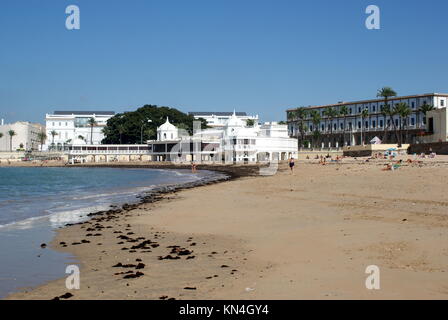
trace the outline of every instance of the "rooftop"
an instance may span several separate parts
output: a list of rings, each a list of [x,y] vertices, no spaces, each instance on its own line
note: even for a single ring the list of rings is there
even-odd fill
[[[54,111],[53,115],[113,115],[111,116],[115,115],[115,112],[111,111]]]
[[[342,101],[344,102],[340,102],[333,104],[323,105],[319,105],[304,107],[307,109],[314,109],[330,107],[334,107],[348,105],[359,104],[363,104],[375,102],[380,102],[384,101],[384,98],[375,98],[377,99],[364,100],[348,102]],[[431,96],[437,96],[448,97],[448,94],[438,93],[429,93],[425,94],[413,95],[404,96],[390,97],[389,100],[410,99],[426,97]],[[298,109],[299,107],[295,108],[290,108],[285,111],[293,111]]]
[[[213,116],[211,115],[220,116],[232,116],[233,114],[233,112],[190,112],[187,114],[194,116]],[[247,113],[245,112],[235,112],[236,116],[247,116]]]

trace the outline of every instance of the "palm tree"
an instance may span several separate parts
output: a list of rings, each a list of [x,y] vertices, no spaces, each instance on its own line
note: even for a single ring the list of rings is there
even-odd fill
[[[303,147],[305,132],[305,127],[304,122],[308,115],[308,109],[307,111],[304,107],[300,107],[296,112],[296,116],[299,121],[299,131],[301,139],[301,144]]]
[[[330,147],[331,145],[331,141],[333,128],[333,124],[332,121],[338,114],[337,110],[333,108],[329,108],[324,111],[324,115],[329,119],[330,123],[330,137],[329,142],[330,140]]]
[[[300,107],[294,111],[292,111],[288,112],[287,117],[289,122],[297,121],[298,123],[298,128],[300,136],[300,144],[298,139],[299,146],[298,147],[299,149],[301,144],[303,147],[303,145],[305,133],[305,127],[304,122],[308,114],[308,109],[307,111],[305,107]]]
[[[387,122],[386,118],[388,113],[390,113],[390,110],[384,110],[385,109],[390,108],[388,104],[388,99],[391,97],[397,96],[397,94],[392,88],[388,87],[384,87],[377,91],[377,97],[383,97],[385,102],[384,104],[383,111],[382,109],[381,111],[384,116],[385,114],[384,125],[384,132],[383,143],[386,139],[387,129],[386,122]]]
[[[426,113],[432,110],[434,110],[434,106],[430,105],[428,105],[425,101],[424,104],[420,107],[418,111],[423,113],[426,119]],[[426,120],[424,123],[426,124]],[[418,124],[418,121],[417,122]]]
[[[363,133],[364,123],[364,119],[369,117],[369,112],[367,108],[366,108],[362,110],[361,115],[361,145],[364,145]]]
[[[340,114],[343,118],[343,146],[345,146],[345,142],[346,124],[346,119],[349,112],[347,106],[342,106],[339,111],[339,116]]]
[[[54,137],[58,135],[58,133],[54,130],[53,129],[50,133],[50,134],[52,137],[52,144],[54,147]]]
[[[17,133],[13,130],[9,130],[8,133],[8,134],[10,138],[10,150],[12,153],[12,140],[13,136],[17,135],[15,134]]]
[[[408,132],[408,116],[412,114],[412,110],[411,109],[406,103],[402,102],[396,105],[396,111],[399,116],[400,121],[399,123],[400,137],[399,146],[400,148],[403,142],[402,124],[404,123],[406,127],[406,130],[405,141],[407,140]]]
[[[91,130],[90,135],[90,144],[93,144],[93,127],[98,124],[97,123],[93,117],[92,117],[88,119],[87,123],[90,127]]]
[[[84,136],[80,135],[77,137],[77,138],[84,141],[86,140]]]
[[[255,123],[253,119],[247,119],[246,122],[246,126],[249,127],[253,127]]]
[[[38,133],[38,136],[37,134],[40,144],[40,149],[42,152],[42,147],[47,137],[46,133],[42,131]]]
[[[393,118],[395,115],[399,115],[399,110],[398,105],[400,104],[396,103],[394,107],[390,109],[389,116],[391,119],[392,125],[395,133],[395,137],[398,145],[400,145],[400,139],[398,133],[398,127],[396,123]]]
[[[434,106],[426,104],[426,100],[423,105],[417,110],[416,115],[416,123],[419,127],[420,123],[419,114],[422,113],[424,117],[423,119],[424,121],[425,126],[426,124],[426,115],[428,111],[434,110]]]
[[[319,138],[320,134],[319,129],[319,125],[321,121],[321,116],[319,111],[315,110],[314,110],[310,112],[310,114],[311,120],[314,126],[313,137],[313,145],[316,145],[316,140]]]
[[[384,143],[386,142],[387,134],[387,130],[388,126],[387,121],[388,120],[387,118],[390,113],[391,109],[389,105],[386,106],[385,105],[381,111],[381,113],[384,118],[384,133],[382,141]]]

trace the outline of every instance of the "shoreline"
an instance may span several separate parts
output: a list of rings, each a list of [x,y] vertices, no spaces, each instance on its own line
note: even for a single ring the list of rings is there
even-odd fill
[[[135,195],[136,202],[130,203],[123,203],[118,205],[110,206],[109,210],[103,210],[87,214],[88,220],[76,223],[68,223],[61,227],[55,229],[55,235],[49,244],[52,251],[68,253],[74,257],[74,260],[79,261],[78,255],[69,250],[63,250],[57,243],[57,239],[61,238],[66,230],[75,226],[80,226],[89,223],[89,221],[96,220],[96,217],[105,215],[109,217],[112,215],[121,215],[145,205],[160,202],[167,201],[167,197],[171,194],[175,194],[181,191],[220,183],[248,176],[254,175],[260,167],[255,165],[242,167],[230,166],[218,166],[202,165],[197,171],[208,171],[217,174],[221,174],[221,176],[202,177],[197,181],[158,186],[152,189],[141,192]],[[121,163],[117,164],[88,164],[62,165],[58,164],[45,166],[43,167],[92,168],[101,168],[146,169],[179,170],[191,169],[189,165],[147,164],[140,164],[138,165],[126,163]],[[2,298],[6,300],[15,295],[42,287],[60,279],[50,281],[34,287],[28,287],[20,288]],[[107,218],[108,222],[111,219]]]
[[[61,229],[52,244],[53,248],[74,254],[81,265],[81,290],[66,290],[65,279],[57,280],[31,290],[10,295],[6,299],[51,299],[69,292],[75,295],[69,299],[329,299],[448,299],[448,289],[442,280],[446,277],[448,261],[448,233],[447,201],[442,201],[448,166],[444,158],[439,161],[428,161],[418,164],[405,164],[396,172],[382,170],[384,161],[361,161],[323,166],[310,162],[298,162],[295,175],[291,176],[285,164],[281,164],[276,176],[260,177],[245,177],[165,194],[157,201],[127,208],[117,219],[99,215],[84,223]],[[381,291],[372,291],[365,288],[365,268],[369,265],[378,265],[381,269]],[[144,274],[135,278],[124,278],[138,272]],[[91,242],[77,245],[71,244],[87,239]],[[102,235],[90,237],[84,236],[86,232]],[[139,263],[145,264],[142,269],[136,268]],[[65,242],[68,247],[62,247],[59,242]]]

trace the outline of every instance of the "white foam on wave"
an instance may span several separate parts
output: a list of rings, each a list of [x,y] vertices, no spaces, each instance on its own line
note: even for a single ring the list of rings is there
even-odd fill
[[[3,229],[9,229],[24,230],[32,228],[37,223],[43,221],[49,217],[49,214],[45,216],[32,217],[22,220],[8,223],[1,225],[0,226],[0,230]]]
[[[50,214],[34,217],[32,217],[22,220],[0,225],[0,229],[9,229],[24,230],[33,228],[38,223],[48,221],[51,227],[58,228],[70,223],[78,223],[87,220],[89,212],[90,213],[109,209],[112,202],[119,202],[132,201],[129,199],[125,200],[124,198],[128,197],[135,196],[134,200],[137,200],[137,196],[154,189],[158,187],[170,186],[175,185],[172,183],[152,185],[140,187],[135,187],[131,189],[107,193],[78,196],[72,197],[73,200],[84,200],[95,199],[102,200],[105,202],[84,207],[72,208],[67,208],[67,210],[53,212],[50,210],[46,210]],[[179,184],[197,181],[205,178],[214,177],[225,176],[225,175],[213,172],[208,172],[203,175],[194,174],[172,170],[166,170],[178,176],[187,177],[189,181],[183,181]],[[163,169],[159,171],[164,171]]]

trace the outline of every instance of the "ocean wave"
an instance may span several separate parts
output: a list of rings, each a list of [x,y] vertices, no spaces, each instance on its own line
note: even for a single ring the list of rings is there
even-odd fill
[[[56,206],[44,210],[45,214],[3,224],[0,224],[0,230],[8,228],[13,229],[21,229],[21,230],[33,228],[36,224],[47,221],[51,227],[58,228],[70,223],[76,223],[84,221],[88,219],[88,214],[97,211],[107,210],[112,205],[127,203],[138,202],[140,196],[146,192],[150,192],[159,188],[174,186],[185,184],[194,183],[201,180],[208,181],[221,178],[225,175],[219,173],[202,171],[200,175],[187,172],[183,172],[162,169],[158,171],[166,171],[170,173],[185,178],[178,182],[172,181],[168,183],[153,184],[146,186],[132,187],[132,188],[94,194],[90,194],[69,196],[65,196],[52,203]]]

